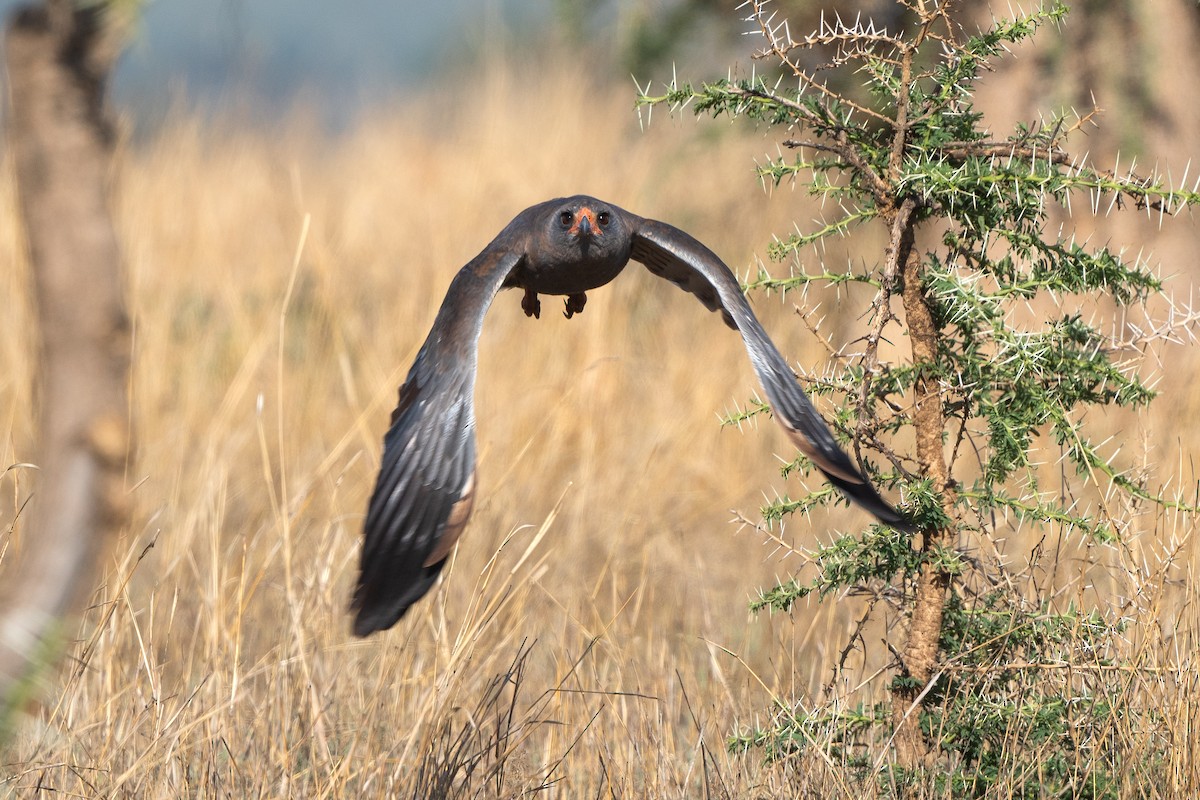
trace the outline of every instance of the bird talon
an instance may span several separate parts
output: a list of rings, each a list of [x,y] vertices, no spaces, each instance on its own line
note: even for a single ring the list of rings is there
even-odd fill
[[[568,295],[565,304],[564,316],[568,319],[572,318],[574,315],[582,312],[585,306],[587,299],[585,292]]]
[[[536,292],[533,289],[527,288],[521,302],[521,306],[525,314],[536,319],[540,319],[541,304]]]

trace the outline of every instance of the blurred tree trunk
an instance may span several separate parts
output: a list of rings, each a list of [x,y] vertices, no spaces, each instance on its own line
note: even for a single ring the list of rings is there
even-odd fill
[[[4,45],[8,88],[7,141],[16,177],[17,195],[34,282],[40,331],[39,370],[36,392],[39,426],[37,491],[14,544],[18,554],[6,566],[0,586],[0,708],[11,708],[43,662],[56,656],[60,621],[89,598],[111,542],[126,519],[124,476],[129,445],[127,387],[129,340],[120,269],[120,253],[108,206],[113,133],[105,112],[104,84],[117,54],[117,36],[106,4],[48,0],[44,5],[21,8],[10,17]]]

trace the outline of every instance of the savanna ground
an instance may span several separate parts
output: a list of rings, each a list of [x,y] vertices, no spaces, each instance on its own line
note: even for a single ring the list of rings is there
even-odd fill
[[[811,199],[785,188],[766,191],[753,180],[753,157],[778,143],[748,128],[656,116],[644,131],[631,109],[632,85],[599,85],[565,65],[553,70],[490,69],[465,95],[438,94],[369,116],[337,137],[319,132],[299,115],[271,131],[180,116],[148,140],[125,149],[114,179],[135,338],[131,414],[139,436],[128,482],[134,518],[61,664],[16,733],[0,774],[0,790],[14,796],[205,797],[435,796],[447,764],[475,769],[468,796],[516,796],[543,786],[554,797],[783,797],[798,791],[811,764],[763,765],[758,754],[727,754],[724,739],[782,702],[817,698],[854,618],[855,600],[798,608],[791,617],[748,616],[747,601],[761,588],[804,568],[796,549],[866,523],[863,512],[844,509],[767,532],[750,524],[764,495],[786,489],[777,469],[789,446],[777,428],[721,429],[717,416],[755,394],[741,341],[690,297],[633,266],[612,285],[593,293],[582,317],[526,319],[514,293],[499,296],[483,332],[478,389],[480,479],[474,516],[443,583],[393,630],[364,641],[349,636],[348,600],[364,513],[395,391],[430,324],[449,278],[521,208],[552,196],[586,192],[690,230],[741,273],[755,269],[768,241],[818,214]],[[1197,785],[1197,545],[1191,529],[1168,515],[1149,515],[1143,528],[1112,553],[1025,529],[1001,545],[1013,553],[1049,552],[1037,569],[1064,598],[1090,596],[1095,580],[1128,599],[1129,645],[1149,671],[1130,676],[1174,742],[1178,785]],[[4,505],[2,553],[19,546],[25,532],[17,511],[28,498],[32,356],[26,277],[7,176],[1,235],[0,380]],[[1145,417],[1113,416],[1110,425],[1129,441],[1126,453],[1171,487],[1195,485],[1193,350],[1167,343],[1148,365],[1164,395]],[[814,370],[833,356],[795,313],[799,301],[830,343],[853,352],[854,304],[835,295],[753,298],[766,326],[791,361]],[[1187,219],[1157,248],[1157,221],[1119,224],[1130,245],[1155,248],[1184,299],[1190,291],[1196,235]],[[831,265],[880,256],[869,235],[823,255]],[[805,791],[847,795],[834,769]]]

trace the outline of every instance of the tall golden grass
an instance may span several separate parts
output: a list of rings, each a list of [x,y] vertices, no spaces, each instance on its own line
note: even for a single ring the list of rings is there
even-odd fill
[[[133,416],[139,439],[128,484],[136,513],[64,663],[46,679],[43,705],[30,708],[5,759],[0,788],[15,796],[204,797],[426,796],[469,767],[464,796],[511,797],[543,788],[555,797],[784,797],[801,785],[833,797],[846,790],[835,765],[770,766],[726,752],[724,738],[779,701],[813,697],[853,623],[852,602],[805,607],[790,617],[748,617],[746,602],[758,589],[804,568],[796,550],[866,521],[863,513],[845,509],[767,533],[733,520],[787,487],[776,468],[789,449],[776,428],[722,430],[716,417],[756,392],[740,340],[690,297],[633,266],[612,285],[593,293],[582,317],[526,319],[515,294],[500,295],[484,327],[478,386],[479,484],[475,515],[441,585],[391,632],[363,641],[350,637],[347,607],[364,512],[394,395],[451,278],[518,210],[549,197],[584,191],[692,231],[742,273],[754,267],[769,240],[818,214],[808,197],[755,184],[752,158],[775,148],[774,138],[746,128],[658,117],[643,131],[631,109],[631,88],[599,85],[564,65],[551,71],[491,70],[467,89],[376,112],[344,134],[330,137],[296,119],[272,131],[182,116],[124,155],[114,178],[134,329]],[[1179,739],[1179,785],[1197,785],[1195,700],[1178,687],[1196,688],[1197,552],[1190,528],[1161,516],[1146,527],[1134,558],[1100,559],[1124,587],[1159,587],[1155,601],[1131,604],[1132,637],[1171,678],[1152,698]],[[6,336],[0,337],[0,419],[11,432],[0,448],[4,465],[25,462],[31,449],[31,314],[9,190],[0,227]],[[796,317],[792,297],[753,300],[787,357],[815,370],[832,356]],[[28,477],[17,467],[4,474],[5,549],[20,546]],[[1187,454],[1198,440],[1191,431],[1154,416],[1140,424],[1147,452]],[[853,337],[855,321],[831,294],[808,312],[837,347]],[[1165,376],[1167,414],[1196,408],[1182,369]],[[1079,587],[1096,563],[1076,547],[1057,584]],[[870,237],[828,260],[879,258]],[[1174,455],[1159,473],[1193,481],[1186,455]]]

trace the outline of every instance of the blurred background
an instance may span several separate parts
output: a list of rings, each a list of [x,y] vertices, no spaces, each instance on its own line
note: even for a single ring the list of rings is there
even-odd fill
[[[769,530],[756,525],[762,500],[799,489],[777,471],[791,450],[775,426],[720,427],[718,417],[754,398],[756,387],[740,341],[690,297],[633,266],[574,319],[527,320],[514,293],[500,295],[484,328],[478,388],[480,472],[475,514],[444,582],[394,630],[361,642],[350,637],[347,608],[365,507],[394,395],[453,274],[528,204],[583,191],[689,230],[743,276],[763,265],[771,238],[810,227],[827,212],[801,190],[759,184],[754,163],[779,152],[781,130],[634,110],[635,87],[772,69],[750,58],[758,43],[730,1],[541,0],[437,3],[158,0],[147,4],[111,87],[124,138],[113,181],[134,329],[132,409],[139,441],[128,483],[135,519],[77,635],[79,646],[19,738],[5,787],[26,794],[43,784],[89,796],[375,796],[406,791],[462,731],[475,730],[497,674],[505,691],[521,691],[510,772],[495,792],[508,797],[545,783],[564,796],[708,796],[717,781],[733,796],[785,796],[787,774],[725,751],[724,739],[777,703],[816,702],[860,609],[855,597],[770,618],[746,612],[758,590],[806,569],[799,550],[866,524],[864,513],[841,508]],[[1100,161],[1131,160],[1182,177],[1200,143],[1200,12],[1191,0],[1077,2],[1066,24],[1003,60],[976,97],[997,135],[1064,108],[1104,108],[1096,126],[1071,144]],[[1194,348],[1167,343],[1147,360],[1164,393],[1149,415],[1099,420],[1131,439],[1126,453],[1167,486],[1194,485],[1196,391]],[[864,296],[818,292],[751,298],[771,335],[798,369],[816,371],[854,341]],[[1153,254],[1180,299],[1191,296],[1199,241],[1193,220],[1079,214],[1076,231]],[[19,465],[31,452],[33,348],[26,336],[0,336],[0,461]],[[1185,565],[1145,630],[1195,625],[1195,546],[1181,533],[1131,543],[1148,572]],[[28,282],[6,166],[0,240],[0,314],[10,332],[30,329]],[[902,24],[893,2],[779,2],[796,36],[837,13]],[[867,228],[852,240],[769,270],[860,267],[881,260],[883,236]],[[17,542],[27,485],[17,468],[2,475],[3,528]],[[1091,581],[1083,543],[1067,543],[1063,582]],[[963,3],[966,20],[1010,13],[980,0]],[[880,658],[861,665],[864,682],[889,654],[875,641]]]
[[[141,123],[159,123],[172,108],[217,109],[235,107],[250,121],[277,118],[301,101],[318,108],[321,120],[335,130],[352,123],[362,111],[399,98],[423,86],[462,76],[497,58],[549,64],[566,50],[587,62],[587,71],[606,81],[665,79],[675,70],[695,81],[749,68],[751,45],[744,35],[751,31],[736,3],[713,0],[599,0],[454,0],[417,6],[380,0],[356,0],[338,8],[315,0],[214,0],[197,3],[180,0],[143,1],[137,27],[114,75],[111,92],[117,106]],[[894,4],[878,0],[860,3],[789,0],[775,4],[781,19],[787,16],[800,31],[816,24],[823,14],[847,18],[862,14],[894,27],[902,18]],[[0,8],[6,15],[21,4],[16,0],[2,0]]]
[[[525,61],[549,60],[565,46],[582,48],[599,78],[625,80],[632,70],[671,63],[725,73],[727,55],[746,56],[733,46],[738,36],[726,26],[732,17],[715,2],[585,3],[574,0],[459,0],[417,5],[374,0],[358,0],[337,8],[315,0],[220,0],[198,3],[174,0],[152,0],[143,4],[138,26],[114,76],[111,93],[118,107],[142,124],[159,124],[170,110],[179,106],[209,111],[234,106],[250,120],[276,119],[300,102],[311,104],[331,129],[346,128],[364,111],[426,85],[445,82],[501,55]],[[15,0],[3,0],[0,7],[6,14],[20,4]]]

